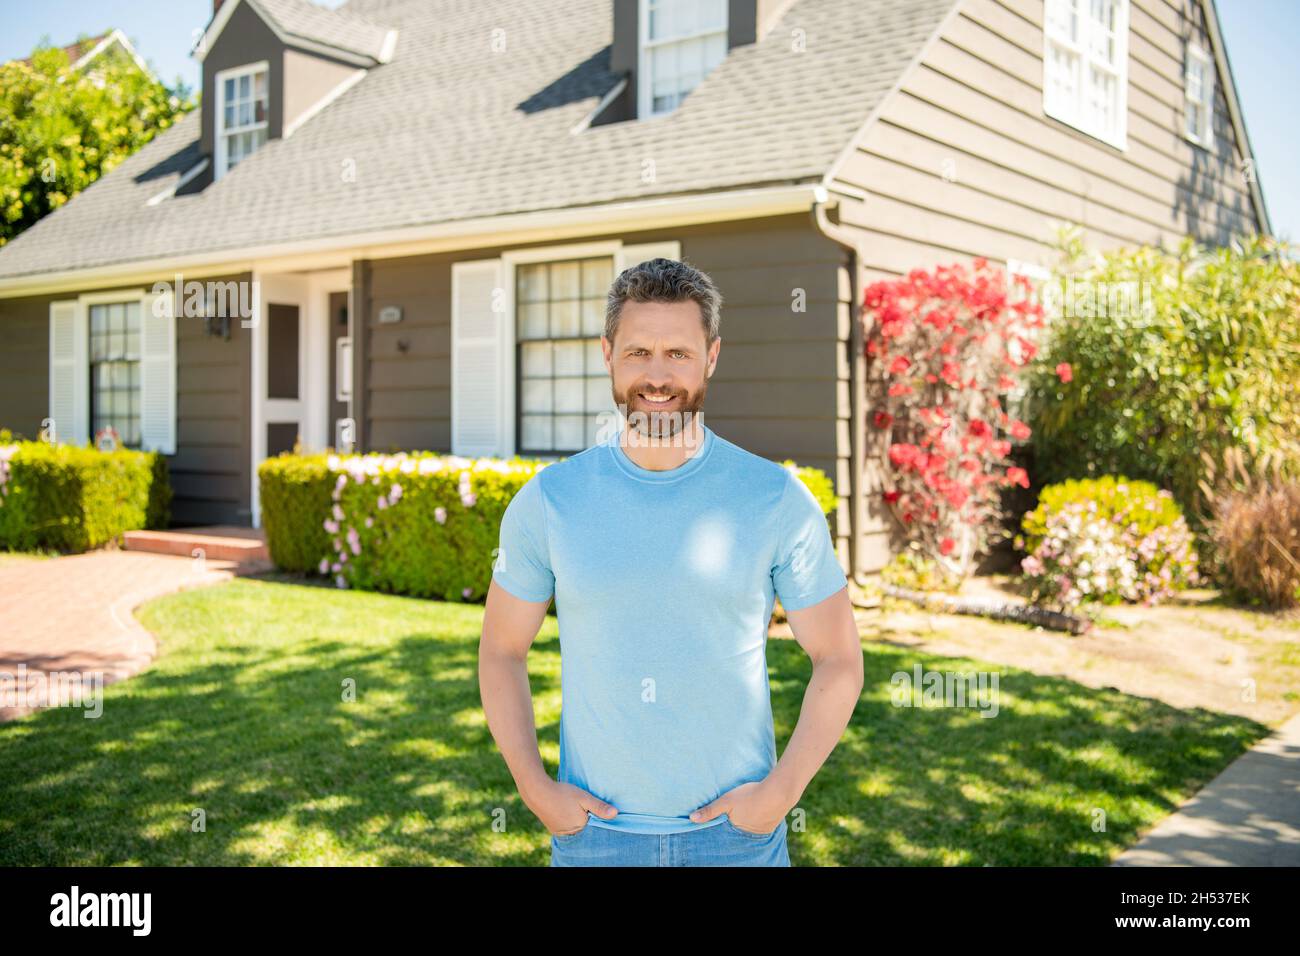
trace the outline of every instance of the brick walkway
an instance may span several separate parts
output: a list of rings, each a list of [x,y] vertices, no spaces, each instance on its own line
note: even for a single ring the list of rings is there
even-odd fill
[[[33,671],[90,674],[100,672],[105,685],[135,674],[148,665],[158,651],[154,637],[134,618],[133,609],[150,599],[185,588],[209,585],[233,578],[233,563],[128,551],[98,551],[85,554],[45,559],[12,559],[0,563],[0,671],[20,693],[26,687],[19,677],[31,678]],[[0,698],[0,720],[11,719],[41,707],[41,698],[13,701],[27,706],[4,706],[11,701]],[[85,675],[83,686],[92,687],[95,678]]]

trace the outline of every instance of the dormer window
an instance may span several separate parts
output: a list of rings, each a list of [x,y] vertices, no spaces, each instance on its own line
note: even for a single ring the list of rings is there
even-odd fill
[[[215,175],[218,179],[265,143],[268,137],[268,63],[262,62],[223,71],[217,74],[217,150]]]
[[[727,0],[640,0],[640,73],[638,116],[648,117],[671,112],[704,77],[725,58],[728,48]]]

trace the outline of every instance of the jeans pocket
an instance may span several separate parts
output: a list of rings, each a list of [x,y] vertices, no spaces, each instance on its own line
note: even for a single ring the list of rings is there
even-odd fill
[[[567,843],[577,839],[587,832],[591,826],[591,816],[589,812],[587,822],[580,829],[572,833],[564,834],[552,834],[553,838],[560,843]]]
[[[764,840],[769,839],[779,831],[785,820],[783,820],[771,831],[764,833],[745,830],[739,827],[731,821],[729,815],[723,815],[724,825],[728,827],[731,831],[751,839],[758,840]]]

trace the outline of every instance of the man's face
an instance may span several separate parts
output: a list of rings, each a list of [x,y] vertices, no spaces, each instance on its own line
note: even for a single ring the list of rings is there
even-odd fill
[[[625,301],[613,344],[602,336],[602,347],[610,373],[615,404],[623,409],[629,424],[646,437],[669,438],[678,433],[702,409],[709,379],[716,365],[721,339],[708,348],[699,304],[690,299],[674,303]]]

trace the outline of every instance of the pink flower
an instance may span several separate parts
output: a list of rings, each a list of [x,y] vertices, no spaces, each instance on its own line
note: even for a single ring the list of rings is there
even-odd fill
[[[338,533],[339,526],[337,522],[329,519],[326,519],[323,523],[323,527],[330,535]]]
[[[323,558],[320,563],[318,568],[319,572],[323,575],[329,572],[330,564],[327,558]]]
[[[332,508],[332,513],[335,521],[341,522],[345,519],[345,515],[340,506],[336,502]]]
[[[1062,362],[1056,366],[1055,371],[1062,383],[1069,383],[1072,379],[1072,369],[1071,364]]]
[[[1027,489],[1030,485],[1027,473],[1025,469],[1013,466],[1007,469],[1006,476],[1009,484],[1015,485],[1019,485]]]
[[[377,503],[379,509],[382,510],[386,509],[388,506],[388,501],[385,497],[381,495],[378,500]]]
[[[394,484],[391,489],[390,496],[391,501],[395,502],[401,498],[403,490],[400,484]]]
[[[435,509],[435,518],[439,524],[445,524],[446,518],[446,508],[440,506]]]
[[[473,592],[472,588],[467,586],[463,589],[462,594],[463,598],[469,599]]]
[[[956,545],[955,541],[951,537],[946,537],[941,540],[939,549],[941,554],[945,556],[949,554],[955,549]]]

